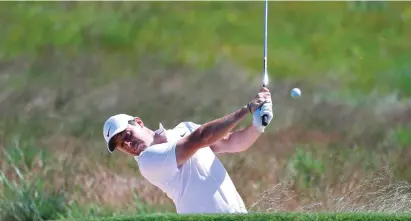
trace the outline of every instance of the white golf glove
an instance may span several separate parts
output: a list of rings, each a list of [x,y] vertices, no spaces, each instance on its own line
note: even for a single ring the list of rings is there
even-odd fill
[[[253,113],[253,124],[260,132],[264,132],[266,126],[263,126],[262,123],[262,116],[266,114],[267,116],[267,127],[271,121],[273,117],[272,103],[270,102],[266,102],[268,103],[265,103]]]

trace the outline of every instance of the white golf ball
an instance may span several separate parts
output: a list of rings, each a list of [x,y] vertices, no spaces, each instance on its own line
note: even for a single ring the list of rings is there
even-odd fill
[[[293,97],[297,97],[301,96],[301,90],[298,88],[294,88],[293,90],[292,88],[291,95]]]

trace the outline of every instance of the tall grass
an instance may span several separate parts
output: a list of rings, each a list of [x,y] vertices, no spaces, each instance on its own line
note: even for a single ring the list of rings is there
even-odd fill
[[[59,190],[58,188],[54,188],[50,180],[56,171],[48,165],[48,159],[44,150],[38,148],[29,142],[25,142],[16,137],[11,144],[6,144],[6,148],[3,149],[2,158],[4,159],[2,171],[0,173],[1,198],[0,203],[0,220],[17,221],[27,221],[31,220],[35,221],[55,219],[67,212],[66,204],[67,200],[63,190]]]
[[[112,216],[120,212],[104,206],[96,204],[83,205],[78,203],[76,199],[70,196],[72,193],[69,188],[56,181],[63,178],[66,185],[75,185],[73,177],[66,177],[62,176],[64,168],[57,167],[56,163],[44,149],[37,147],[32,140],[19,137],[13,137],[5,142],[1,152],[2,162],[0,176],[0,220],[9,221],[34,221],[53,220],[61,218],[72,218],[93,217]],[[143,204],[138,197],[138,195],[134,195],[134,203],[131,204],[128,211],[121,212],[126,214],[133,210],[133,213],[146,214],[156,212],[161,208],[155,209]]]

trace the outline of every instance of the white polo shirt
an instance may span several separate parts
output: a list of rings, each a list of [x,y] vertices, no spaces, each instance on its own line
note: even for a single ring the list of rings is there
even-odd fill
[[[177,213],[181,214],[200,213],[247,213],[244,203],[226,170],[221,162],[209,147],[203,148],[199,150],[178,169],[177,164],[175,150],[177,140],[184,136],[186,136],[200,126],[191,122],[182,122],[172,129],[164,131],[169,142],[161,144],[150,146],[139,155],[135,157],[142,175],[150,182],[166,193],[169,198],[173,200]]]

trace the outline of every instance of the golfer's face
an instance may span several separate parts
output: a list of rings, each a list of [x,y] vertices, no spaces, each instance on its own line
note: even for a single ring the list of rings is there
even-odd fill
[[[142,138],[144,131],[140,129],[138,128],[140,127],[128,127],[126,130],[119,134],[119,135],[116,141],[116,148],[121,151],[132,155],[137,155],[147,147],[145,143]]]

